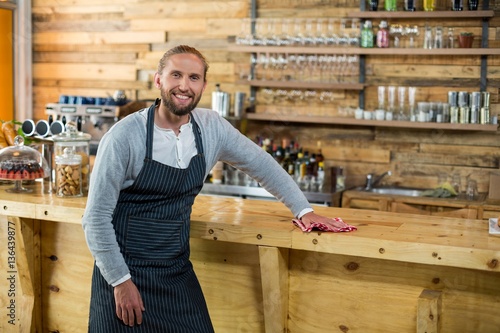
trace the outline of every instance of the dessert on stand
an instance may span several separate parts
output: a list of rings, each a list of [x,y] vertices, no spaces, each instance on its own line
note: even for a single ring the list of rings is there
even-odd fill
[[[9,180],[14,182],[14,187],[6,189],[7,192],[15,193],[28,192],[32,192],[32,190],[22,186],[22,182],[28,180],[33,180],[48,177],[50,173],[50,169],[47,160],[36,150],[30,147],[24,145],[24,137],[17,135],[14,140],[14,145],[4,148],[0,150],[0,180]]]

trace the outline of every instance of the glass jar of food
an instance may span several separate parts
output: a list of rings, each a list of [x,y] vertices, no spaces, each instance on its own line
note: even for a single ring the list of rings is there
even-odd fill
[[[82,186],[82,157],[80,154],[76,154],[73,147],[65,147],[62,155],[56,155],[55,159],[56,163],[56,182],[55,191],[57,196],[62,197],[75,197],[83,195]]]
[[[87,193],[88,189],[90,173],[89,144],[91,138],[90,134],[79,132],[76,126],[69,123],[66,126],[66,131],[53,137],[54,145],[54,156],[63,155],[65,148],[71,148],[74,152],[74,154],[81,156],[82,189],[84,194]]]

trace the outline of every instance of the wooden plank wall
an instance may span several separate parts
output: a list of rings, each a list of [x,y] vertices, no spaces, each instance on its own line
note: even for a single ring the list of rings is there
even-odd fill
[[[159,96],[151,82],[159,57],[170,47],[181,43],[195,46],[205,54],[210,63],[209,84],[199,106],[209,107],[215,83],[220,83],[223,90],[232,93],[239,91],[249,92],[248,87],[237,83],[239,71],[249,65],[249,54],[227,52],[228,41],[241,31],[242,18],[250,16],[250,0],[228,1],[191,0],[187,1],[111,0],[104,2],[96,0],[32,0],[33,24],[34,119],[45,118],[45,104],[57,101],[59,95],[105,96],[123,88],[129,98],[150,100]],[[283,123],[249,122],[247,128],[248,136],[264,135],[279,140],[285,137],[297,139],[302,146],[314,151],[321,141],[327,166],[340,165],[345,166],[348,185],[362,184],[368,172],[381,173],[390,169],[395,173],[387,182],[410,186],[431,187],[437,185],[437,174],[459,172],[464,184],[468,176],[478,180],[480,192],[488,191],[489,171],[499,169],[500,143],[497,132],[491,133],[377,128],[365,127],[308,125]],[[417,86],[417,101],[445,101],[448,90],[478,91],[479,57],[452,56],[448,57],[396,56],[368,56],[367,71],[366,109],[376,107],[376,90],[379,85]],[[339,0],[257,0],[258,16],[267,18],[308,17],[313,18],[346,17],[349,11],[359,11],[359,1]],[[285,105],[287,110],[300,114],[338,114],[339,107],[356,107],[358,102],[357,93],[348,91],[335,91],[333,101],[326,105],[315,103],[296,109],[291,105]],[[500,114],[499,90],[500,86],[500,56],[489,56],[488,61],[488,90],[492,95],[492,114]],[[440,20],[440,25],[455,27],[455,33],[467,30],[480,35],[480,20]],[[500,43],[500,18],[498,14],[490,20],[489,47],[498,47]],[[260,91],[257,96],[258,104],[272,103]],[[438,9],[447,10],[450,1],[438,0]],[[500,11],[500,0],[490,0],[490,8]],[[416,20],[414,24],[425,25],[425,20]],[[398,0],[398,7],[403,8],[403,0]],[[407,23],[395,19],[393,23]]]

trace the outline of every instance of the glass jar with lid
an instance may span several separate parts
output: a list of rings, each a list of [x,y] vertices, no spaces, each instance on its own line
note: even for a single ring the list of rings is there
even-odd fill
[[[56,195],[62,197],[75,197],[83,195],[82,186],[82,158],[81,154],[77,154],[74,149],[74,147],[65,147],[62,155],[56,155],[55,159],[56,165]]]
[[[16,136],[14,139],[14,145],[12,146],[6,147],[0,150],[0,179],[14,182],[14,187],[6,189],[7,192],[16,193],[27,192],[31,192],[34,190],[22,187],[22,181],[33,180],[48,177],[50,172],[50,168],[45,158],[36,150],[30,147],[24,145],[24,140],[22,136]]]
[[[69,148],[73,149],[74,153],[81,156],[81,161],[82,187],[83,193],[87,193],[90,176],[90,158],[89,160],[90,152],[89,144],[92,135],[78,131],[76,126],[69,122],[66,126],[66,131],[57,135],[53,136],[54,146],[54,156],[64,155],[64,148]]]

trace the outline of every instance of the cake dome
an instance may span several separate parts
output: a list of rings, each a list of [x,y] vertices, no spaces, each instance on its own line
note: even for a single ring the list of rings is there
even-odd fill
[[[22,180],[31,180],[48,177],[51,171],[48,165],[48,163],[38,150],[24,145],[24,137],[17,135],[14,140],[14,145],[4,148],[0,150],[0,179],[5,180],[11,180],[15,182],[15,187],[7,190],[9,192],[28,192],[32,191],[22,187]]]

